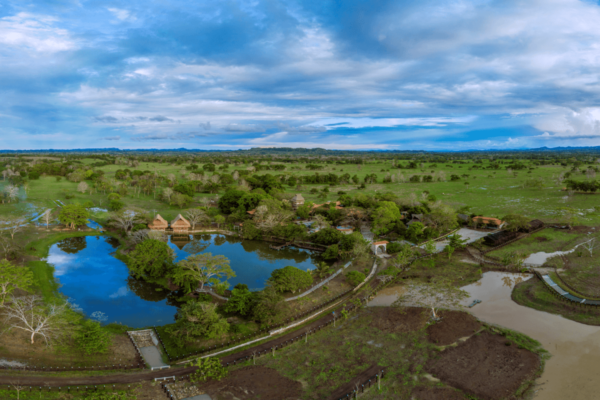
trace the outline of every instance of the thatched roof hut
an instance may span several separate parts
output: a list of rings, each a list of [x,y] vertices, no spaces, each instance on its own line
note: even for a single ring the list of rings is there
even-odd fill
[[[158,214],[157,214],[153,221],[149,224],[148,225],[149,229],[154,230],[158,230],[163,231],[167,229],[169,224],[168,223],[165,219]]]
[[[189,221],[188,221],[180,214],[178,214],[176,218],[172,221],[171,222],[171,229],[175,232],[186,232],[190,229],[191,225]]]

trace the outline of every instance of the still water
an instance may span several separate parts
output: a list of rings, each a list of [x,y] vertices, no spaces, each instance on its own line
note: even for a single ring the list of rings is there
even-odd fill
[[[119,242],[107,236],[87,236],[66,239],[50,247],[48,262],[55,267],[54,276],[60,284],[60,291],[78,308],[87,316],[105,323],[119,322],[132,327],[140,327],[172,323],[177,310],[176,303],[171,300],[171,292],[162,289],[158,286],[132,277],[126,265],[113,256]],[[268,243],[257,241],[248,241],[221,235],[201,235],[193,237],[187,235],[169,237],[169,244],[174,250],[179,261],[191,254],[210,252],[214,255],[221,254],[228,258],[237,277],[229,279],[231,286],[241,283],[247,284],[253,290],[262,289],[273,270],[290,265],[306,270],[315,268],[315,264],[320,260],[315,253],[295,248],[288,248],[277,251],[270,249]]]

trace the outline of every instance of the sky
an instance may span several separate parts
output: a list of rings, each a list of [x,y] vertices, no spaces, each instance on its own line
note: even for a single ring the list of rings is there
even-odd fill
[[[143,148],[242,149],[257,147],[297,147],[354,150],[436,150],[501,149],[576,146],[600,146],[600,4],[590,0],[333,0],[197,0],[193,1],[163,0],[50,0],[46,1],[4,0],[0,4],[0,149]]]

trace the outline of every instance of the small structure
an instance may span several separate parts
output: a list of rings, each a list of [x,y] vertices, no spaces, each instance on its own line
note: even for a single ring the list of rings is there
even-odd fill
[[[337,230],[347,235],[352,234],[354,230],[354,228],[350,226],[337,226],[336,229]]]
[[[496,218],[480,216],[473,217],[473,221],[477,222],[477,224],[482,224],[489,228],[495,228],[499,229],[503,227],[505,223],[505,222],[500,220]]]
[[[511,232],[505,230],[493,233],[485,236],[484,241],[485,244],[492,247],[496,247],[501,245],[505,243],[518,237],[518,232]]]
[[[293,209],[296,210],[301,206],[304,205],[305,200],[301,194],[296,194],[290,201],[291,204]]]
[[[181,214],[178,214],[176,218],[171,222],[171,228],[175,233],[180,232],[188,232],[191,226],[190,222],[185,219]]]
[[[544,227],[544,223],[540,220],[538,219],[534,219],[536,220],[533,220],[528,223],[528,227],[521,230],[528,233],[541,228]]]
[[[390,242],[386,241],[378,241],[372,243],[371,246],[373,253],[376,255],[379,253],[377,252],[386,253],[386,245]]]
[[[153,221],[149,224],[148,223],[148,228],[152,230],[154,230],[165,231],[168,227],[169,225],[167,221],[162,217],[158,214],[157,214]]]

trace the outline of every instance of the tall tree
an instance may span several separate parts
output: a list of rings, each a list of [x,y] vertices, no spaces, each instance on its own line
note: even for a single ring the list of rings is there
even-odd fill
[[[30,339],[33,345],[36,336],[39,335],[43,337],[47,345],[51,344],[51,340],[64,333],[65,329],[63,315],[66,309],[66,304],[60,305],[44,305],[38,295],[16,298],[11,305],[6,311],[6,315],[8,319],[8,325],[12,328],[23,330],[31,334]]]
[[[213,256],[212,253],[203,253],[190,256],[186,259],[179,261],[175,266],[173,277],[175,284],[184,287],[187,293],[194,291],[199,286],[200,291],[204,290],[204,285],[209,284],[215,285],[221,281],[217,278],[229,278],[237,276],[231,268],[229,261],[224,255],[217,255]]]
[[[137,245],[135,249],[129,255],[129,260],[128,265],[137,276],[142,276],[147,275],[153,277],[160,277],[168,275],[172,268],[172,264],[175,257],[174,251],[165,242],[154,239],[147,239]]]
[[[87,224],[89,217],[89,212],[83,205],[77,204],[70,204],[64,206],[61,210],[58,217],[60,222],[66,225],[72,229],[74,229],[78,226]]]

